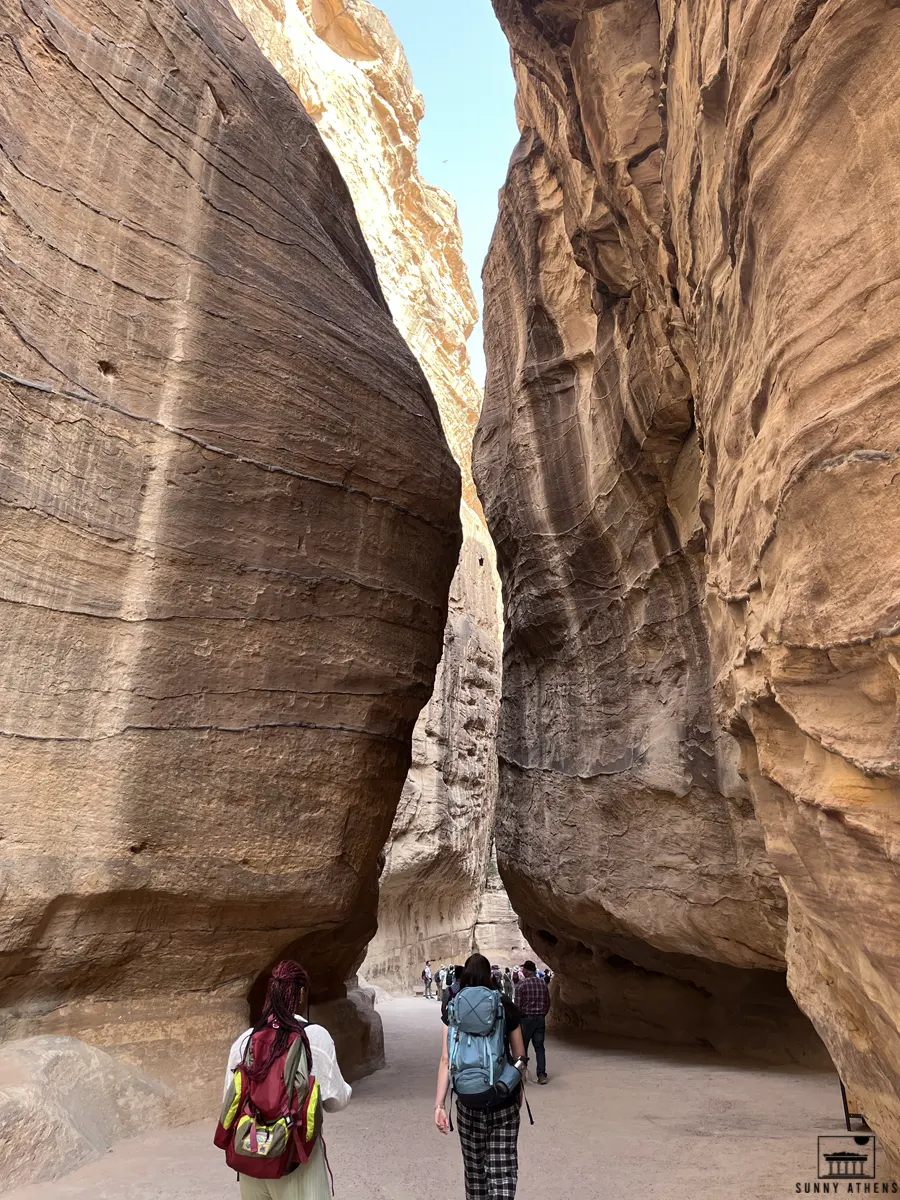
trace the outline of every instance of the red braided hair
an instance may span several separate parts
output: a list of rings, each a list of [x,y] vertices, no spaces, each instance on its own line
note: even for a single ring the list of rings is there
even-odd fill
[[[304,1025],[295,1014],[300,1005],[301,994],[305,988],[307,995],[307,1009],[310,983],[306,970],[295,961],[283,960],[273,970],[268,984],[265,1004],[260,1022],[254,1028],[253,1033],[272,1025],[277,1031],[268,1051],[246,1068],[248,1076],[256,1082],[265,1076],[275,1059],[285,1051],[292,1035],[303,1031]]]

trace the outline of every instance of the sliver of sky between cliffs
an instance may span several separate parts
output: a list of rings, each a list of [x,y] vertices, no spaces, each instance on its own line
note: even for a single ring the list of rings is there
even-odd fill
[[[515,88],[509,58],[509,45],[487,0],[373,0],[387,16],[404,47],[417,86],[424,96],[426,109],[419,148],[419,171],[423,178],[449,192],[457,201],[466,261],[480,311],[482,304],[481,271],[497,216],[497,194],[505,179],[509,159],[518,138],[514,109]],[[485,369],[481,323],[468,342],[476,381],[483,384]]]

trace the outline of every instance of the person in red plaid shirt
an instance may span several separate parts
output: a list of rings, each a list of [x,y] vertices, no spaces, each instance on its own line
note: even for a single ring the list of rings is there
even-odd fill
[[[521,1028],[527,1056],[529,1043],[533,1043],[535,1051],[538,1083],[542,1085],[547,1083],[545,1044],[545,1019],[551,1004],[549,990],[544,980],[537,975],[537,968],[534,961],[528,960],[521,966],[524,977],[516,987],[515,1002],[521,1013]]]

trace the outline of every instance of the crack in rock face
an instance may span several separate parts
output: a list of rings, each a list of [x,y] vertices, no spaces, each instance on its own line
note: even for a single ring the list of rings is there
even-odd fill
[[[377,866],[408,769],[413,726],[432,689],[460,541],[460,481],[428,382],[394,325],[345,185],[313,122],[221,0],[0,0],[2,110],[0,392],[4,413],[0,466],[0,625],[7,652],[0,667],[3,885],[0,1033],[72,1035],[121,1051],[159,1078],[173,1080],[188,1112],[201,1103],[195,1089],[244,1021],[252,983],[282,954],[301,956],[313,979],[313,997],[343,1025],[377,1020],[344,988],[376,926]],[[381,1049],[364,1030],[351,1049],[344,1062],[351,1073],[372,1067]]]
[[[897,482],[899,338],[896,131],[900,10],[882,0],[725,4],[714,0],[493,0],[512,47],[520,128],[485,274],[488,387],[475,450],[475,475],[498,552],[507,614],[497,842],[500,869],[534,944],[557,969],[558,1013],[568,1022],[807,1060],[822,1052],[784,989],[784,976],[873,1126],[900,1157],[900,928],[897,548],[900,542]]]

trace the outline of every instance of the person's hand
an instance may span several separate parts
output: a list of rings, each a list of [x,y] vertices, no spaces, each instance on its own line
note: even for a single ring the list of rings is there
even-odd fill
[[[449,1130],[449,1119],[446,1111],[442,1105],[435,1108],[435,1124],[437,1128],[442,1134],[447,1135]]]

